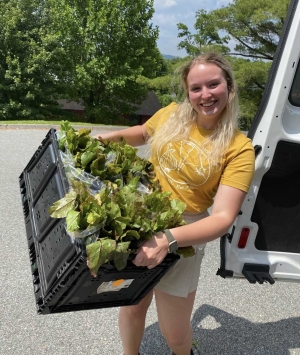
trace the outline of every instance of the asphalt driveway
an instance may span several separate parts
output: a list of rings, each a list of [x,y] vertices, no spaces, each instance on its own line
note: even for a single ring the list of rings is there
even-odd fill
[[[50,315],[37,315],[35,306],[22,208],[19,189],[19,176],[50,128],[46,126],[29,128],[25,126],[0,126],[0,243],[1,257],[0,282],[0,355],[122,355],[122,350],[118,335],[117,316],[118,308],[83,311]],[[252,285],[243,280],[225,280],[215,275],[219,265],[219,241],[214,241],[207,246],[192,319],[195,342],[198,348],[198,354],[213,355],[300,355],[300,284],[281,283],[258,285]],[[141,355],[166,355],[170,352],[159,332],[154,302],[148,315],[145,333],[141,349]]]

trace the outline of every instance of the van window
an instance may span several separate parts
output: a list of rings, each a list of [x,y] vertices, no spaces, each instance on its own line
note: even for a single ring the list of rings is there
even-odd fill
[[[293,82],[289,97],[289,100],[292,105],[300,107],[300,61],[299,61],[295,76]]]

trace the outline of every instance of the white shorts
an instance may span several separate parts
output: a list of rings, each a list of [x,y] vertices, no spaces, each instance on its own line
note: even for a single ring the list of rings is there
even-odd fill
[[[194,245],[195,251],[195,256],[185,258],[181,256],[174,266],[166,273],[155,287],[157,289],[168,294],[175,296],[187,298],[188,294],[196,290],[197,288],[200,275],[200,271],[202,260],[204,255],[205,244]],[[197,221],[208,216],[210,214],[206,211],[202,213],[191,213],[185,212],[183,215],[183,220],[189,224]]]

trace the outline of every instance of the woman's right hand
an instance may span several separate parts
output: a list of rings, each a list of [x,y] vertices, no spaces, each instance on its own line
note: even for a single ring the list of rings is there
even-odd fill
[[[151,269],[158,265],[163,261],[166,256],[168,252],[169,247],[169,243],[167,238],[163,232],[159,232],[154,234],[152,238],[144,242],[139,249],[137,254],[133,262],[137,266],[145,266],[149,269]]]

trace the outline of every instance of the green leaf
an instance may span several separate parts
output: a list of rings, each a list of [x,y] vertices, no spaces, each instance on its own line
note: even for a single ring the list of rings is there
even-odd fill
[[[66,133],[67,143],[67,147],[71,153],[73,153],[77,150],[78,146],[78,138],[76,134],[75,130],[68,130]]]
[[[95,211],[91,211],[91,212],[87,214],[87,221],[89,225],[95,225],[99,224],[105,220],[105,215],[101,215]]]
[[[110,224],[111,222],[111,221],[115,220],[116,217],[121,216],[121,214],[120,207],[116,204],[112,202],[111,202],[106,205],[107,207],[107,223]]]
[[[90,195],[89,191],[88,190],[82,181],[78,180],[71,179],[70,181],[73,189],[76,191],[78,199],[81,201],[83,201],[87,199]],[[82,176],[82,171],[78,169],[77,170],[78,174],[78,177],[79,179],[81,174]]]
[[[81,229],[84,229],[90,227],[90,226],[98,224],[104,221],[106,217],[106,213],[104,207],[99,205],[98,200],[93,197],[94,196],[90,196],[84,200],[79,206],[82,213],[82,217],[80,225],[81,225]]]
[[[116,219],[115,219],[111,221],[111,226],[115,231],[116,235],[116,239],[120,239],[119,238],[124,232],[125,227],[126,229],[126,224],[121,222]]]
[[[140,234],[135,230],[127,230],[125,234],[121,237],[121,240],[129,238],[131,239],[133,238],[137,240],[140,239]]]
[[[64,120],[60,122],[60,127],[61,131],[62,131],[66,132],[70,130],[70,131],[74,131],[74,129],[71,125],[69,121],[65,120]]]
[[[182,255],[184,258],[193,256],[195,255],[195,251],[193,247],[191,246],[187,247],[181,247],[177,249],[177,254]]]
[[[78,130],[78,137],[82,137],[89,136],[91,132],[91,129],[82,128]],[[91,139],[90,136],[89,139]]]
[[[106,169],[105,165],[106,159],[104,154],[98,154],[96,159],[94,159],[90,166],[90,170],[92,175],[101,177],[103,179],[107,178],[106,177]]]
[[[80,213],[79,211],[69,210],[66,216],[66,218],[67,230],[71,232],[75,231],[79,229],[80,229],[79,222],[80,224]]]
[[[66,194],[65,197],[57,201],[50,207],[48,211],[50,216],[53,218],[62,218],[66,217],[67,213],[75,207],[77,195],[76,191],[72,190]]]
[[[130,246],[130,242],[119,242],[117,245],[113,260],[114,264],[118,271],[119,271],[123,270],[126,266],[127,264],[128,256],[130,255],[130,251],[129,246]]]
[[[171,199],[170,201],[171,207],[172,209],[177,211],[181,214],[185,211],[186,207],[186,204],[178,199]]]
[[[139,176],[137,176],[133,178],[128,182],[128,185],[127,185],[129,189],[134,190],[137,188],[138,184],[140,179]]]
[[[78,136],[78,149],[83,150],[85,150],[89,145],[90,141],[90,137],[84,136]]]
[[[113,177],[118,175],[119,173],[120,175],[121,169],[122,171],[121,167],[113,163],[108,163],[106,167],[108,176]]]
[[[116,242],[113,240],[104,238],[100,238],[99,240],[86,246],[87,258],[87,264],[92,274],[92,275],[96,276],[101,265],[102,265],[108,261],[111,255],[116,249]]]
[[[97,155],[96,152],[90,151],[92,150],[86,150],[81,156],[81,165],[83,169],[91,162],[95,159]]]

